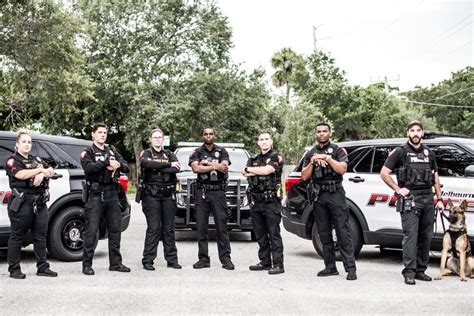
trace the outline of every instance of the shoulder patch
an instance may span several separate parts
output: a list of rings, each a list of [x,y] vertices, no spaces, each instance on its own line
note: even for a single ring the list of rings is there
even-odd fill
[[[283,157],[279,155],[278,156],[278,163],[281,163],[283,161]]]
[[[343,154],[347,155],[347,152],[345,148],[341,147],[339,148],[345,153]]]
[[[10,168],[14,166],[14,162],[15,162],[14,158],[9,158],[11,159],[8,159],[6,165],[7,163],[8,168],[9,166]]]
[[[140,154],[140,158],[142,159],[145,151],[143,149]]]
[[[81,160],[84,159],[84,158],[87,154],[87,150],[83,150],[81,153],[80,158],[81,156]]]

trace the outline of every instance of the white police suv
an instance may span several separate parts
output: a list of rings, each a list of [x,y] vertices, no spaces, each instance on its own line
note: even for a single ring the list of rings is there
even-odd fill
[[[401,138],[397,139],[378,139],[342,142],[337,144],[347,150],[349,157],[348,171],[344,176],[343,184],[350,212],[349,222],[356,256],[364,244],[372,244],[379,245],[381,250],[385,248],[400,248],[403,236],[399,214],[395,210],[396,198],[393,191],[381,180],[379,173],[390,151],[408,140]],[[455,137],[438,137],[426,131],[423,142],[433,150],[436,156],[442,188],[442,196],[445,203],[449,197],[455,204],[467,199],[468,207],[466,219],[470,241],[474,243],[474,139]],[[287,178],[285,182],[286,197],[283,202],[283,224],[286,230],[303,238],[312,240],[317,253],[322,254],[322,247],[315,224],[311,205],[307,198],[306,189],[309,182],[301,180],[302,159],[295,169]],[[438,214],[432,244],[432,250],[438,250],[442,249],[443,225]],[[333,233],[335,243],[337,248],[337,236]],[[450,225],[445,220],[444,224],[446,228]],[[305,152],[311,148],[307,147]]]
[[[79,160],[80,154],[85,147],[91,146],[92,142],[68,137],[32,134],[32,147],[31,154],[40,157],[53,167],[55,172],[62,175],[62,178],[50,181],[49,220],[47,238],[47,248],[50,255],[62,261],[74,261],[81,260],[83,251],[83,233],[85,221],[84,214],[84,204],[82,200],[82,188],[81,184],[84,179],[84,173]],[[4,169],[4,163],[14,152],[17,133],[0,131],[0,170],[0,208],[0,247],[7,247],[10,233],[10,222],[8,217],[7,204],[8,200],[11,195],[8,178]],[[119,202],[122,213],[122,232],[128,227],[130,219],[130,205],[125,194],[127,188],[128,180],[127,176],[122,176],[120,180],[122,190],[119,195]],[[105,222],[102,220],[99,231],[100,238],[104,239],[107,235]],[[25,246],[33,242],[30,234],[25,241]]]

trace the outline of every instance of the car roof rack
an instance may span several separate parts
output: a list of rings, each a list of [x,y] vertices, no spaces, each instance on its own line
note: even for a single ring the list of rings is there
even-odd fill
[[[426,131],[424,131],[424,139],[433,139],[439,137],[449,137],[466,138],[470,138],[468,135],[452,133],[444,132]]]
[[[214,143],[217,145],[222,147],[231,148],[244,148],[245,145],[242,143]],[[202,145],[204,143],[200,142],[178,142],[177,147],[198,147]]]

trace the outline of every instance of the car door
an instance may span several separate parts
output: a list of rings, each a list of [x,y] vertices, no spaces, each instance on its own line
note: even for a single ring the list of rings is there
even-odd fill
[[[10,230],[10,223],[8,215],[7,207],[8,197],[10,196],[11,192],[9,185],[8,175],[6,175],[5,166],[6,161],[10,156],[14,154],[15,148],[15,139],[2,138],[0,141],[0,231]]]
[[[395,210],[395,198],[393,192],[383,181],[380,176],[380,171],[385,161],[389,154],[397,145],[374,145],[360,148],[351,152],[349,156],[350,164],[349,162],[348,171],[344,176],[344,186],[347,198],[355,203],[363,213],[370,231],[378,231],[383,230],[387,232],[394,230],[400,230],[400,219],[399,215]],[[395,175],[391,176],[395,179]]]
[[[465,177],[465,168],[470,165],[474,165],[474,156],[462,148],[454,144],[429,144],[430,148],[434,151],[438,167],[438,173],[440,177],[440,182],[442,186],[442,196],[445,204],[448,198],[452,200],[454,204],[459,204],[464,200],[468,200],[468,209],[466,213],[466,219],[468,235],[474,235],[474,178]],[[440,217],[438,217],[438,223],[436,226],[436,232],[440,234],[444,234],[443,227],[440,221]],[[449,222],[444,218],[444,227],[448,229]],[[446,216],[449,213],[445,212]]]

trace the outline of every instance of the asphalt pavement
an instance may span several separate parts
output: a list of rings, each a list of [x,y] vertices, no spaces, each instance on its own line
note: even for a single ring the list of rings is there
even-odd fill
[[[52,314],[265,314],[429,314],[474,315],[474,278],[462,283],[458,277],[447,277],[439,281],[426,282],[418,281],[415,286],[405,285],[401,274],[402,264],[400,251],[389,251],[382,255],[375,246],[364,246],[356,262],[358,281],[347,281],[341,262],[337,263],[340,275],[322,278],[316,276],[317,272],[324,268],[323,260],[315,253],[311,243],[287,232],[282,228],[286,273],[278,275],[268,275],[266,271],[249,271],[248,266],[257,262],[257,243],[250,241],[250,233],[231,232],[232,259],[237,268],[233,272],[222,269],[217,256],[217,248],[213,232],[209,246],[211,261],[211,269],[193,270],[192,265],[197,259],[197,244],[193,231],[177,232],[177,244],[179,261],[184,267],[180,270],[166,268],[161,243],[158,251],[159,255],[155,263],[156,271],[147,271],[142,268],[141,261],[146,224],[140,205],[133,203],[131,225],[122,235],[122,249],[123,263],[131,267],[132,273],[109,272],[108,267],[107,240],[99,242],[94,262],[95,276],[86,276],[81,273],[81,262],[66,263],[51,259],[51,268],[60,274],[57,278],[39,277],[35,275],[36,270],[32,245],[22,251],[22,271],[28,275],[25,280],[15,280],[8,277],[5,250],[0,250],[0,315]],[[433,253],[427,273],[432,276],[438,272],[440,253]]]

